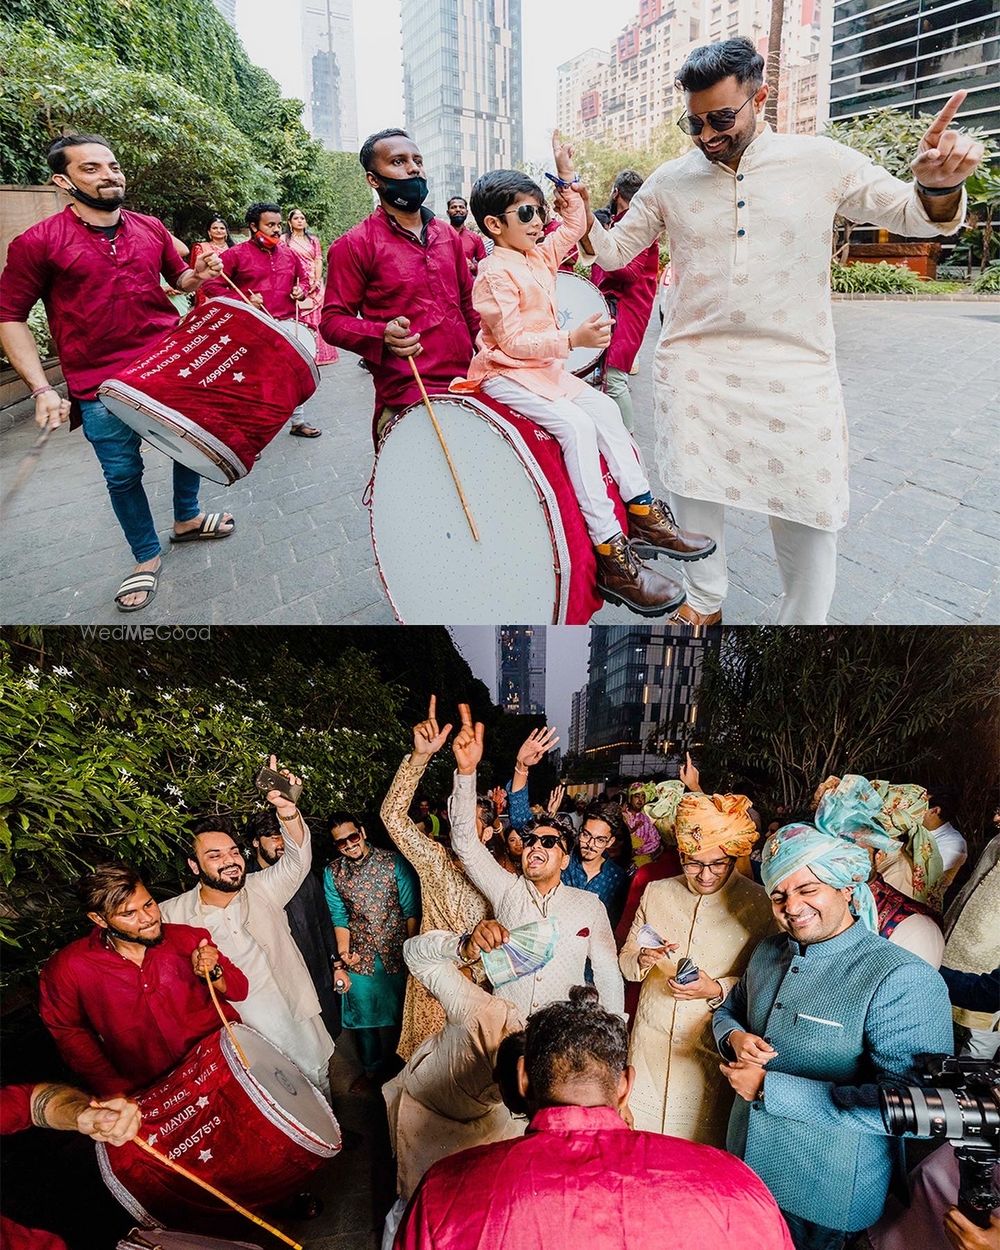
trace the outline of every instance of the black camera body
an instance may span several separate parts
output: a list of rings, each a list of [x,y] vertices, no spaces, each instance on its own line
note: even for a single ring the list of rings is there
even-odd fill
[[[949,1139],[954,1145],[960,1173],[958,1208],[964,1215],[983,1228],[989,1227],[989,1215],[995,1205],[993,1174],[1000,1157],[1000,1063],[994,1060],[939,1054],[917,1055],[917,1071],[924,1086],[882,1085],[879,1090],[880,1110],[888,1134]]]

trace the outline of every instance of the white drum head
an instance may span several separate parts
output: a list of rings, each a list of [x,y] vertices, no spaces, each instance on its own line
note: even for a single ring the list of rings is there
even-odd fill
[[[291,338],[295,340],[308,351],[313,361],[315,361],[317,350],[316,336],[312,330],[301,321],[287,320],[279,323],[279,327]]]
[[[176,410],[169,408],[132,387],[115,379],[103,384],[100,398],[109,410],[144,439],[173,459],[183,464],[209,480],[228,486],[246,475],[247,470],[240,459],[230,448]]]
[[[221,1042],[231,1067],[246,1088],[248,1075],[256,1089],[248,1088],[248,1093],[264,1114],[273,1121],[275,1108],[282,1118],[296,1127],[322,1153],[334,1153],[341,1148],[341,1136],[338,1124],[323,1096],[301,1072],[295,1063],[257,1032],[245,1025],[235,1024],[233,1030],[250,1064],[250,1074],[246,1073],[226,1034]]]
[[[405,623],[494,624],[501,619],[536,624],[558,622],[564,612],[569,578],[556,575],[570,566],[556,505],[544,480],[537,483],[517,449],[526,447],[514,427],[472,398],[453,396],[430,397],[479,532],[480,542],[474,541],[443,452],[422,403],[397,415],[384,437],[377,456],[371,495],[371,528],[376,560],[396,618]]]
[[[605,318],[611,317],[609,307],[603,295],[597,287],[587,279],[568,271],[558,270],[556,277],[557,322],[560,329],[570,331],[598,312]],[[577,376],[584,376],[593,370],[603,354],[603,349],[579,347],[572,349],[565,363],[565,368]]]

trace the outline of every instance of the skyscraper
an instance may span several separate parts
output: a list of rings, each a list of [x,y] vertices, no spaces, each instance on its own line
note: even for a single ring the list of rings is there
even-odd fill
[[[572,695],[571,708],[571,717],[567,753],[581,754],[586,747],[587,717],[587,708],[589,688],[586,684]]]
[[[496,168],[515,168],[522,160],[522,101],[521,0],[401,0],[402,38],[406,128],[421,149],[430,188],[429,204],[441,209],[453,194],[469,195],[472,184],[480,174]]]
[[[498,688],[498,705],[504,713],[518,714],[545,715],[546,634],[544,628],[500,626],[496,630]]]
[[[903,0],[888,5],[881,0],[834,0],[830,85],[830,116],[833,121],[863,115],[888,105],[912,115],[937,112],[952,93],[962,87],[970,91],[958,117],[960,125],[981,126],[996,140],[1000,135],[1000,13],[995,0]]]
[[[698,716],[698,694],[706,648],[717,646],[720,630],[690,630],[663,624],[598,627],[591,632],[585,758],[606,766],[609,774],[616,773],[622,756],[651,751],[655,756],[695,741],[703,728]]]
[[[304,122],[309,132],[329,150],[357,152],[359,147],[352,0],[302,0],[302,39],[306,104]]]

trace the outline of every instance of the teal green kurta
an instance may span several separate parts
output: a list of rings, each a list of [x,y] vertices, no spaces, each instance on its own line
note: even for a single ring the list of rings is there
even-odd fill
[[[399,943],[399,951],[386,954],[398,967],[392,971],[388,971],[378,949],[364,950],[355,944],[355,935],[358,930],[354,909],[339,891],[329,865],[324,872],[324,890],[333,926],[352,930],[352,950],[362,955],[365,964],[371,963],[371,972],[350,971],[351,988],[342,998],[342,1025],[348,1029],[395,1027],[401,1023],[407,971],[402,962],[402,938]],[[402,858],[393,853],[372,851],[372,855],[392,855],[399,910],[403,918],[416,918],[419,913],[416,882],[412,871]],[[366,860],[357,866],[363,873]]]

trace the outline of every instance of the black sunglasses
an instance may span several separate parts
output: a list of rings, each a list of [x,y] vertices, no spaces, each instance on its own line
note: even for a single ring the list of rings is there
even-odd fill
[[[705,118],[715,131],[722,132],[733,128],[737,116],[756,95],[756,91],[737,109],[726,108],[707,112]],[[685,133],[689,135],[699,135],[707,122],[696,115],[682,114],[677,120],[678,127]]]
[[[516,212],[519,221],[523,224],[529,224],[537,213],[540,221],[543,225],[546,222],[547,214],[545,206],[528,203],[524,203],[513,209],[508,209],[497,215],[504,216],[511,212]]]
[[[334,845],[339,849],[356,844],[362,840],[362,832],[356,832],[339,839],[335,838],[333,840]]]
[[[558,845],[565,850],[563,836],[558,834],[548,834],[542,835],[530,833],[528,834],[522,834],[521,840],[524,847],[529,848],[538,843],[546,849],[551,849]]]

